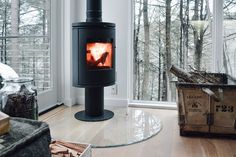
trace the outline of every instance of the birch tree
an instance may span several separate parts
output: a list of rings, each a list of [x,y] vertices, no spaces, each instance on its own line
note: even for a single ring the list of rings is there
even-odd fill
[[[163,100],[166,101],[171,97],[171,93],[169,92],[171,87],[170,88],[171,73],[169,71],[171,64],[171,32],[171,0],[166,0],[166,29],[165,27],[166,35],[166,41],[165,50],[166,48],[165,55],[164,71],[163,75],[164,87],[163,92],[164,92],[163,96]]]
[[[139,54],[140,52],[138,51],[139,39],[140,30],[141,24],[142,8],[142,0],[138,0],[134,5],[139,5],[138,14],[137,12],[138,16],[134,19],[137,20],[137,24],[135,21],[134,32],[134,78],[133,76],[134,80],[133,84],[134,90],[134,98],[140,99],[140,67]],[[134,6],[134,10],[135,12],[135,8]]]

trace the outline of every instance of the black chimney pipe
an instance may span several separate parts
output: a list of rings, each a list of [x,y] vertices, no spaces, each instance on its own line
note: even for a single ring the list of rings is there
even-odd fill
[[[86,22],[102,22],[102,4],[101,0],[87,0],[87,17]]]

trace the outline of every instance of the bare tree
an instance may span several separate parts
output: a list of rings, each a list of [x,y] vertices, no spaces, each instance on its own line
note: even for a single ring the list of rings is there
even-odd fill
[[[203,42],[204,36],[208,27],[204,28],[205,27],[191,27],[193,28],[194,42],[195,47],[194,58],[194,65],[196,69],[201,70],[202,53],[203,49]],[[194,9],[194,14],[192,20],[199,21],[201,22],[207,19],[207,13],[204,14],[204,1],[202,0],[195,0]]]
[[[5,37],[7,34],[7,4],[6,0],[3,0],[5,1],[0,4],[3,6],[4,6],[3,11],[3,21],[1,31],[2,29],[1,33],[2,37]],[[6,65],[7,61],[7,42],[6,38],[2,38],[1,41],[1,62],[5,63]]]
[[[166,34],[166,44],[165,61],[164,65],[163,80],[163,95],[162,99],[167,102],[168,98],[171,98],[170,86],[171,74],[169,71],[169,70],[171,66],[171,0],[166,0],[166,30],[165,28]],[[167,76],[164,76],[165,75]]]
[[[140,97],[140,66],[138,46],[139,42],[139,37],[141,21],[142,12],[142,8],[141,1],[143,0],[139,0],[138,3],[139,3],[139,7],[137,19],[137,25],[134,21],[135,26],[136,26],[134,30],[134,78],[133,76],[134,80],[134,85],[133,83],[134,91],[134,99],[136,96],[139,101]],[[135,8],[134,9],[135,11]]]
[[[184,58],[183,51],[184,48],[183,43],[183,30],[184,26],[183,13],[183,8],[184,10],[183,5],[183,0],[180,0],[180,6],[179,10],[180,10],[179,14],[180,22],[180,40],[179,38],[180,44],[180,48],[179,61],[180,63],[179,64],[182,69],[184,67],[184,63],[183,58]]]
[[[144,39],[145,37],[144,46],[144,72],[143,76],[142,93],[142,100],[146,100],[150,99],[149,92],[149,66],[150,60],[149,60],[150,42],[150,34],[149,30],[150,28],[148,12],[148,0],[144,0],[143,3],[143,14],[144,32]]]
[[[179,55],[179,66],[183,68],[186,68],[186,63],[188,55],[189,47],[189,1],[191,0],[180,0],[179,5],[180,6],[179,9],[180,28],[180,32],[179,47],[180,54]]]
[[[185,22],[183,27],[184,35],[184,41],[186,49],[185,48],[184,60],[185,58],[184,64],[184,68],[186,68],[186,63],[188,55],[189,43],[189,30],[188,32],[189,28],[189,1],[191,0],[186,0],[186,4],[185,17]]]
[[[18,57],[20,56],[19,47],[18,37],[19,35],[19,17],[20,5],[19,0],[11,0],[11,36],[15,37],[11,39],[11,65],[14,70],[18,73],[19,73],[20,69],[20,59]]]
[[[223,64],[225,72],[225,73],[233,75],[231,74],[233,74],[232,70],[233,71],[231,66],[230,59],[228,53],[228,46],[226,42],[224,43],[223,56]]]
[[[160,15],[160,11],[159,9],[159,14],[158,27],[159,31],[158,29],[158,44],[159,42],[158,46],[159,44],[158,48],[159,46],[158,59],[158,66],[159,64],[158,73],[158,101],[161,101],[161,79],[162,81],[161,76],[162,66],[161,62],[162,54],[162,49],[161,44],[162,46],[161,41],[161,24]]]

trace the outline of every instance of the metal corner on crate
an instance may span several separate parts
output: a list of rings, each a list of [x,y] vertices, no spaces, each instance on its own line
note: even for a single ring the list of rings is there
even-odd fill
[[[234,121],[234,128],[236,131],[236,118]]]
[[[87,147],[81,155],[80,157],[92,157],[92,153],[91,146],[90,144],[84,144],[89,146],[87,146]]]
[[[179,118],[179,125],[184,125],[185,123],[185,115],[180,115]]]

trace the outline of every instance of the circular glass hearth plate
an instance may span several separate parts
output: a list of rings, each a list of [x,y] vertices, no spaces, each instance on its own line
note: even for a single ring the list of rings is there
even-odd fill
[[[123,146],[132,144],[140,142],[148,139],[159,133],[161,129],[161,122],[159,118],[155,115],[149,112],[145,112],[141,109],[135,108],[121,108],[117,107],[108,109],[114,112],[114,118],[105,121],[95,122],[86,122],[78,120],[74,118],[74,113],[78,112],[78,108],[73,107],[58,114],[61,115],[50,118],[46,120],[50,127],[51,135],[53,139],[58,139],[78,143],[88,143],[95,147],[99,148],[110,147]]]

